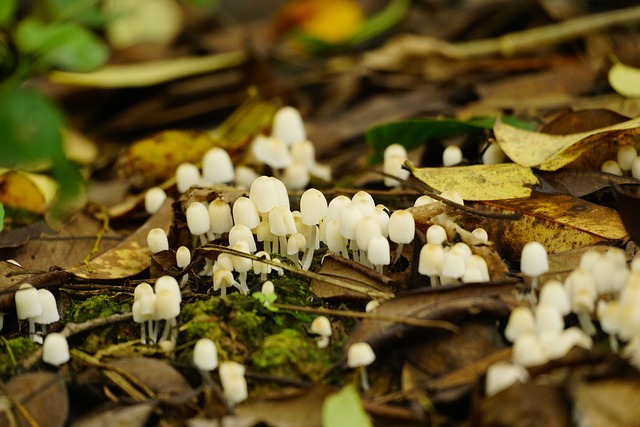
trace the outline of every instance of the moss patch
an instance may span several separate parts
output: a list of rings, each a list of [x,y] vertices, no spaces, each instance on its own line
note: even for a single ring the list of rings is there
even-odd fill
[[[69,312],[67,316],[68,321],[80,323],[95,319],[97,318],[106,317],[122,312],[120,305],[107,295],[97,295],[75,304]]]
[[[315,382],[320,380],[331,367],[329,353],[324,349],[319,349],[313,339],[294,329],[284,329],[279,333],[266,337],[260,347],[251,357],[251,363],[254,369],[277,376],[307,379]]]
[[[10,340],[0,339],[0,345],[4,348],[0,352],[0,377],[7,379],[13,375],[15,375],[16,364],[19,364],[23,361],[34,351],[39,347],[27,337],[19,337]]]

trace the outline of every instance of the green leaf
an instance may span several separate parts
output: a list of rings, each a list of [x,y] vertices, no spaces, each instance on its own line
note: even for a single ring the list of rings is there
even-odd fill
[[[4,207],[2,203],[0,203],[0,232],[3,230],[4,226],[4,218],[5,214]]]
[[[414,119],[375,126],[367,131],[366,139],[373,151],[369,159],[369,164],[374,164],[382,160],[384,149],[394,143],[400,144],[409,150],[426,143],[431,139],[478,133],[488,129],[492,129],[495,121],[495,117],[480,117],[465,121],[446,118],[436,118]],[[530,129],[535,125],[510,117],[503,117],[503,121],[520,128]]]
[[[72,163],[67,159],[63,150],[61,130],[63,123],[62,115],[56,107],[40,93],[36,91],[15,86],[8,86],[0,89],[0,156],[0,166],[11,168],[26,168],[45,165],[50,166],[51,174],[59,185],[56,204],[53,208],[54,216],[61,213],[71,202],[75,202],[82,193],[84,187],[80,173]]]
[[[64,21],[71,21],[95,28],[102,26],[106,21],[106,17],[100,12],[100,0],[45,0],[45,5],[49,16],[55,21],[61,22]]]
[[[47,24],[33,18],[27,18],[19,23],[16,34],[16,43],[22,52],[39,56],[46,65],[71,71],[83,72],[90,71],[104,64],[108,58],[108,47],[92,33],[79,25],[74,23]]]
[[[18,5],[18,0],[3,0],[0,4],[0,28],[4,28],[8,26],[13,19]]]
[[[341,390],[341,391],[326,398],[323,403],[322,410],[322,422],[324,427],[371,427],[372,423],[365,411],[359,396],[352,383]]]

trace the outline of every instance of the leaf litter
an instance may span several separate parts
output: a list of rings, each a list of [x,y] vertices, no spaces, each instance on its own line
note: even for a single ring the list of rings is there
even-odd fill
[[[344,45],[323,46],[326,57],[297,57],[286,65],[236,42],[230,54],[204,55],[205,66],[170,59],[158,69],[132,66],[139,75],[116,69],[112,76],[96,74],[90,84],[100,86],[153,85],[148,94],[141,90],[109,119],[87,107],[78,122],[108,139],[125,141],[114,171],[93,164],[96,179],[122,180],[126,198],[108,209],[114,215],[97,253],[92,253],[103,223],[90,220],[65,230],[72,236],[92,234],[66,258],[62,245],[46,258],[26,241],[38,239],[42,228],[4,230],[5,254],[21,252],[27,269],[2,262],[2,310],[7,312],[2,338],[4,385],[14,409],[0,416],[41,416],[46,409],[21,404],[22,395],[9,387],[12,382],[28,384],[32,395],[60,406],[68,394],[69,415],[60,412],[60,425],[94,425],[123,419],[133,425],[167,424],[210,425],[220,419],[240,425],[334,425],[350,418],[352,425],[438,423],[445,425],[528,425],[534,420],[562,426],[580,422],[627,425],[637,418],[627,402],[638,393],[638,371],[608,349],[608,338],[597,321],[594,350],[575,349],[556,361],[527,369],[532,381],[516,384],[490,397],[483,388],[489,366],[514,357],[503,330],[513,308],[532,304],[527,284],[518,272],[519,253],[530,240],[542,241],[549,252],[550,271],[543,277],[563,279],[592,248],[626,248],[626,262],[634,257],[638,236],[633,215],[636,197],[629,187],[615,189],[622,198],[612,202],[605,193],[612,186],[636,183],[630,172],[619,178],[599,172],[603,160],[614,159],[620,146],[636,146],[638,125],[632,99],[593,97],[603,91],[606,60],[592,34],[597,27],[619,36],[618,23],[636,21],[637,9],[581,16],[558,14],[554,2],[543,2],[542,23],[561,15],[568,21],[512,34],[497,22],[473,29],[478,9],[504,17],[508,10],[488,1],[486,5],[460,4],[454,28],[417,4],[410,6],[434,21],[428,36],[399,36],[381,47],[360,46],[362,34],[380,34],[398,21],[404,1],[395,1],[379,15],[366,9],[371,27]],[[255,166],[247,148],[255,133],[265,130],[277,105],[293,100],[310,119],[308,126],[318,153],[331,158],[337,180],[320,182],[327,194],[355,194],[361,181],[392,211],[409,207],[414,181],[401,182],[402,190],[383,189],[382,181],[355,179],[368,158],[381,158],[384,147],[399,142],[430,166],[439,165],[442,148],[452,143],[463,147],[466,164],[451,168],[415,167],[421,185],[414,195],[437,194],[452,187],[461,191],[466,207],[440,202],[410,209],[416,225],[416,239],[382,275],[357,263],[317,250],[309,273],[284,258],[279,263],[285,274],[270,273],[278,293],[275,301],[258,292],[246,297],[232,290],[223,298],[211,292],[211,279],[197,274],[220,254],[241,255],[226,247],[226,236],[198,249],[186,269],[177,268],[174,252],[181,243],[194,248],[183,211],[193,202],[210,202],[219,196],[232,203],[247,192],[231,187],[199,187],[179,197],[172,175],[179,158],[197,162],[204,150],[216,145],[229,148],[236,163]],[[72,363],[61,369],[64,389],[50,402],[43,387],[32,385],[22,371],[43,369],[38,345],[23,346],[25,324],[14,319],[13,294],[23,280],[55,291],[64,319],[50,328],[62,331],[72,344]],[[182,288],[183,306],[175,348],[140,343],[138,326],[130,322],[134,286],[167,273],[189,279]],[[443,226],[450,246],[463,241],[487,263],[491,281],[428,288],[429,278],[417,273],[420,248],[431,225]],[[206,375],[195,368],[192,355],[195,342],[204,336],[217,342],[220,359],[247,363],[250,399],[231,408],[220,391],[217,372]],[[345,365],[347,348],[360,340],[371,343],[378,359],[368,368],[373,388],[364,392],[351,386],[355,373]],[[161,185],[178,203],[169,202],[141,226],[143,192],[152,185]],[[578,67],[572,50],[557,50],[552,46],[582,37],[597,60]],[[329,316],[333,333],[328,349],[320,349],[309,325],[316,315]],[[480,166],[480,154],[494,136],[513,163]],[[211,131],[210,114],[199,142],[190,140],[194,127],[180,120],[213,113],[230,119]],[[152,256],[146,246],[146,234],[151,227],[161,227],[170,237],[170,249]],[[299,39],[300,22],[293,22],[293,31],[260,41],[278,47],[280,60]],[[253,84],[266,101],[251,100],[228,117]],[[196,40],[197,17],[188,16],[187,35],[170,43]],[[629,117],[597,111],[558,111],[566,107],[610,108]],[[460,120],[441,116],[464,117],[489,105],[489,117]],[[117,132],[145,133],[161,124],[154,137],[130,138]],[[638,55],[628,47],[615,46],[621,57]],[[488,242],[470,232],[479,226],[487,230]],[[463,40],[455,43],[444,37],[462,29]],[[172,47],[168,44],[140,55],[147,58]],[[528,132],[505,123],[512,118],[528,128]],[[513,87],[534,90],[504,97]],[[366,314],[363,307],[374,299],[379,306]],[[566,327],[578,324],[574,314],[565,317]],[[365,55],[353,54],[351,42],[359,45]],[[116,52],[119,61],[137,51]],[[290,191],[293,207],[301,192]],[[130,235],[118,244],[107,238]],[[259,283],[257,276],[248,276],[253,287]],[[350,56],[332,58],[334,51]],[[363,144],[365,132],[371,152]],[[45,273],[52,266],[64,268]]]

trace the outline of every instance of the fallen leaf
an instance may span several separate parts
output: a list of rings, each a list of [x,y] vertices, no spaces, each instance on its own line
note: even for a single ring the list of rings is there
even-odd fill
[[[617,211],[569,195],[549,194],[533,192],[530,198],[498,201],[477,202],[477,208],[512,212],[517,211],[523,212],[521,218],[514,220],[506,220],[484,217],[463,212],[456,218],[456,223],[467,229],[482,227],[487,231],[490,241],[494,242],[499,253],[507,259],[519,260],[522,247],[529,242],[535,240],[543,244],[549,253],[561,252],[580,246],[591,245],[600,242],[618,242],[627,237],[627,233]]]
[[[119,160],[121,170],[125,175],[146,183],[160,182],[174,176],[176,168],[182,163],[188,162],[198,164],[207,150],[215,146],[215,141],[208,132],[198,131],[167,130],[135,142],[128,147],[124,155]]]
[[[322,420],[324,426],[349,427],[369,427],[373,425],[362,404],[360,397],[353,384],[349,384],[340,391],[326,398],[322,408]]]
[[[458,191],[464,200],[496,200],[529,197],[533,186],[539,184],[538,180],[530,168],[513,163],[503,163],[492,165],[479,165],[457,166],[438,168],[418,168],[410,167],[411,173],[419,180],[438,191],[453,190]]]
[[[589,109],[574,111],[564,111],[558,114],[549,122],[542,127],[539,132],[552,135],[566,135],[575,133],[586,132],[605,127],[615,125],[630,120],[630,117],[624,116],[613,111],[602,108]]]
[[[636,378],[614,378],[595,381],[583,381],[572,387],[571,392],[573,403],[573,416],[578,425],[587,425],[593,427],[619,427],[636,425],[640,417],[640,408],[637,404],[637,400],[640,395],[640,381]]]
[[[361,264],[340,256],[328,255],[324,257],[322,265],[318,272],[320,274],[348,281],[356,282],[360,285],[375,290],[389,293],[393,292],[393,280],[388,277],[378,273],[370,268],[365,267]],[[311,290],[317,297],[325,299],[340,298],[368,300],[370,299],[364,294],[330,284],[324,281],[313,279],[310,284]]]
[[[119,372],[124,373],[133,378],[139,383],[152,391],[157,398],[161,400],[168,400],[172,398],[184,397],[194,391],[181,374],[176,369],[171,366],[167,360],[147,357],[131,357],[129,358],[120,358],[107,363],[107,366],[116,368]]]
[[[91,260],[90,264],[92,271],[88,271],[86,265],[81,265],[67,270],[79,277],[90,279],[120,279],[129,277],[139,273],[149,267],[151,262],[151,253],[148,248],[146,240],[148,232],[154,228],[161,228],[168,234],[172,219],[172,207],[173,199],[167,198],[161,208],[145,223],[123,241],[113,248]]]
[[[570,410],[562,389],[547,385],[540,385],[529,382],[525,384],[517,382],[510,387],[480,402],[476,407],[476,413],[471,416],[476,420],[472,425],[492,427],[527,427],[535,425],[542,425],[552,427],[566,427],[572,425]]]
[[[244,52],[225,52],[213,55],[197,57],[185,57],[131,64],[113,65],[106,66],[96,71],[84,73],[75,73],[59,71],[54,71],[47,76],[51,82],[60,84],[106,88],[142,87],[155,85],[182,78],[220,70],[240,65],[246,60]]]
[[[1,168],[0,171],[0,203],[8,207],[19,209],[24,209],[37,214],[42,214],[53,199],[56,193],[58,185],[53,179],[45,175]]]
[[[615,158],[620,146],[632,144],[638,148],[640,143],[636,142],[640,133],[640,117],[625,122],[592,131],[559,136],[529,131],[517,128],[497,119],[493,129],[496,140],[507,156],[514,162],[526,167],[535,167],[548,171],[554,171],[568,165],[578,166],[591,169],[599,169],[605,160]]]
[[[612,88],[618,93],[624,96],[631,98],[640,97],[640,69],[624,64],[618,61],[617,60],[609,70],[608,75],[608,80]]]
[[[147,424],[149,419],[155,408],[155,405],[148,403],[139,403],[126,406],[120,405],[103,410],[99,410],[74,421],[71,425],[73,427],[110,427],[114,426],[143,427]]]
[[[512,307],[518,304],[513,283],[486,283],[480,284],[459,285],[433,288],[422,288],[383,302],[373,311],[377,315],[405,316],[428,320],[442,320],[457,323],[462,319],[481,313],[486,313],[490,316],[507,317]],[[376,353],[395,345],[396,349],[400,342],[419,336],[423,339],[430,337],[430,331],[420,327],[371,318],[363,318],[351,333],[345,345],[345,350],[350,344],[360,341],[367,341],[373,348]],[[433,332],[431,336],[435,337],[440,332]]]
[[[64,378],[56,373],[35,372],[22,374],[14,377],[4,386],[0,396],[7,395],[11,400],[19,402],[33,422],[27,420],[20,410],[14,408],[12,414],[18,426],[30,426],[34,425],[52,427],[61,427],[66,425],[69,411],[69,403]],[[0,425],[7,426],[15,425],[7,418],[7,414],[4,409],[0,414]]]
[[[537,170],[533,173],[539,178],[540,185],[536,190],[540,192],[551,193],[569,194],[575,197],[584,197],[592,194],[616,184],[626,184],[637,183],[637,180],[631,177],[618,176],[594,170],[589,170],[569,168],[565,168],[560,170],[552,172],[542,171]]]
[[[632,185],[626,185],[622,186],[614,184],[615,194],[618,204],[618,209],[622,222],[634,241],[640,244],[640,223],[638,220],[638,212],[640,212],[640,186],[636,184]]]
[[[305,427],[322,426],[321,409],[325,398],[336,391],[334,387],[322,384],[318,384],[306,389],[287,390],[270,394],[262,398],[252,399],[241,404],[236,409],[236,415],[253,421],[250,425],[255,425],[261,422],[270,425],[275,425],[285,427]]]

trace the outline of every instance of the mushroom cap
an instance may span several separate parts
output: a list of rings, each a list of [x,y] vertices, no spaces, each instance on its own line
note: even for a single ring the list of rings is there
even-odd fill
[[[353,368],[361,366],[368,366],[375,361],[376,357],[374,352],[370,345],[366,342],[357,342],[350,346],[347,352],[347,363],[348,367]]]
[[[276,206],[269,212],[268,219],[271,233],[277,236],[283,236],[297,232],[296,231],[295,222],[291,211],[286,206]]]
[[[26,283],[21,285],[15,293],[15,302],[17,317],[18,319],[22,320],[35,317],[42,313],[42,305],[36,288],[29,284]]]
[[[134,288],[134,301],[139,300],[142,296],[146,295],[150,295],[154,294],[154,292],[153,288],[150,284],[146,282],[143,282],[139,284]]]
[[[305,139],[293,143],[290,147],[290,152],[293,162],[303,164],[307,170],[311,170],[316,164],[315,153],[315,147],[311,141]]]
[[[244,196],[241,196],[234,202],[232,211],[233,213],[233,222],[236,224],[244,224],[247,228],[252,229],[256,227],[260,222],[260,218],[255,205],[252,200]]]
[[[264,295],[270,295],[274,293],[275,292],[275,288],[273,282],[269,280],[267,280],[262,284],[261,289],[261,293]]]
[[[406,148],[402,145],[397,143],[393,143],[386,147],[383,154],[383,158],[391,157],[396,156],[400,156],[405,158],[409,157]]]
[[[427,243],[438,244],[436,245],[441,245],[447,241],[447,234],[445,229],[441,225],[437,224],[433,224],[429,226],[426,232],[426,237]]]
[[[545,282],[540,292],[539,300],[539,304],[548,303],[555,305],[563,317],[571,312],[571,303],[569,293],[566,287],[558,280],[550,280]]]
[[[70,357],[69,349],[67,339],[62,334],[53,332],[55,333],[50,333],[45,337],[42,350],[42,358],[44,362],[55,366],[59,366],[69,361]]]
[[[218,197],[209,204],[208,209],[211,227],[210,230],[214,233],[220,234],[228,232],[234,225],[231,208],[228,203]]]
[[[536,330],[535,318],[533,312],[529,307],[523,306],[518,306],[513,309],[509,317],[504,333],[507,340],[513,343],[521,336],[525,334],[534,334]]]
[[[195,344],[193,352],[193,361],[197,368],[203,371],[214,371],[218,366],[217,346],[210,338],[201,338]]]
[[[214,292],[222,288],[226,288],[238,285],[239,283],[235,280],[231,271],[225,268],[220,268],[214,272],[213,277],[213,286]]]
[[[294,191],[298,191],[302,190],[306,188],[310,181],[310,174],[308,169],[303,163],[297,162],[292,162],[283,170],[282,180],[288,190]]]
[[[145,209],[147,213],[152,214],[158,211],[163,204],[167,197],[166,193],[162,188],[158,187],[153,187],[148,189],[145,193],[145,200],[144,198]]]
[[[165,232],[162,228],[153,228],[148,232],[147,237],[147,244],[152,254],[156,254],[162,251],[168,250],[169,248],[168,238]]]
[[[459,279],[463,276],[466,269],[466,265],[464,256],[457,252],[449,250],[444,252],[441,274],[441,276],[450,278],[455,279]]]
[[[443,166],[447,167],[456,165],[462,162],[463,156],[462,150],[458,146],[454,145],[448,145],[444,150],[442,156]]]
[[[37,290],[42,307],[42,313],[34,318],[34,322],[40,324],[50,324],[58,321],[60,318],[55,297],[48,289],[42,288]]]
[[[524,367],[504,361],[500,361],[489,366],[486,373],[485,392],[488,397],[492,396],[503,390],[508,388],[516,382],[526,383],[529,379],[529,373]]]
[[[233,264],[233,269],[238,272],[246,272],[252,269],[253,265],[253,260],[249,258],[237,255],[231,255],[231,259]],[[249,243],[244,240],[238,240],[232,248],[237,251],[249,254],[251,252],[249,248]]]
[[[168,289],[163,289],[156,293],[156,319],[165,320],[176,318],[180,313],[180,301],[172,291]]]
[[[332,331],[331,324],[329,320],[326,316],[318,316],[314,318],[310,326],[310,332],[317,335],[326,336],[332,336]]]
[[[555,304],[548,302],[541,302],[536,305],[534,311],[535,323],[538,334],[549,331],[558,333],[564,330],[564,319],[559,309]]]
[[[297,142],[306,140],[307,138],[303,120],[298,110],[291,106],[284,106],[276,111],[273,118],[272,131],[273,136],[283,141],[286,146],[290,146]]]
[[[340,228],[340,234],[346,239],[355,239],[355,230],[357,223],[361,220],[363,215],[361,210],[352,202],[343,208],[340,214],[339,220]]]
[[[173,276],[165,275],[158,278],[155,283],[154,290],[156,295],[160,293],[163,290],[169,290],[180,303],[181,299],[181,295],[180,286],[177,281]]]
[[[206,233],[210,230],[211,224],[208,209],[205,205],[199,202],[193,202],[187,209],[186,214],[187,224],[191,234],[199,236]]]
[[[191,261],[191,253],[188,247],[184,246],[181,246],[177,249],[176,254],[176,263],[177,267],[183,269],[189,265]]]
[[[369,261],[374,265],[386,265],[390,264],[390,248],[388,240],[384,236],[380,235],[375,235],[370,239],[369,244],[367,248],[367,254]]]
[[[464,200],[459,192],[455,190],[451,189],[443,191],[440,195],[441,197],[458,204],[460,205],[464,205]]]
[[[245,367],[237,362],[231,361],[225,361],[220,364],[219,369],[219,374],[224,396],[231,405],[234,405],[243,401],[248,397],[248,392],[246,380],[244,376],[245,372]]]
[[[385,176],[383,180],[383,184],[388,187],[398,187],[402,185],[402,181],[407,180],[411,172],[404,168],[404,164],[407,159],[405,156],[385,156],[383,163],[383,173],[392,176],[392,177]],[[398,179],[391,178],[393,177]]]
[[[197,166],[191,163],[181,163],[176,169],[176,182],[177,188],[180,193],[183,193],[193,186],[199,184],[201,180],[201,176],[200,171]]]
[[[307,243],[305,236],[301,233],[297,232],[292,234],[291,234],[287,240],[287,244],[286,253],[289,255],[293,255],[305,250]]]
[[[234,247],[238,241],[245,241],[248,245],[248,250],[253,253],[257,248],[253,234],[250,229],[246,225],[242,224],[236,224],[229,230],[229,234],[228,238],[230,247]]]
[[[365,216],[361,221],[356,224],[355,233],[355,237],[357,244],[359,248],[367,249],[370,242],[373,237],[378,235],[382,235],[382,231],[378,222],[374,217],[370,216]]]
[[[254,139],[251,145],[253,154],[257,160],[269,166],[274,169],[283,169],[290,165],[292,161],[287,145],[280,139],[276,137],[269,137],[262,135],[258,135]]]
[[[322,219],[326,217],[328,210],[328,203],[323,193],[314,188],[308,188],[302,195],[300,199],[300,210],[302,223],[306,225],[318,225]]]
[[[396,243],[403,244],[408,244],[413,240],[415,233],[415,220],[412,214],[407,210],[401,209],[393,212],[390,216],[388,227],[389,237],[390,240]]]
[[[227,151],[220,147],[214,147],[206,151],[202,160],[202,174],[205,181],[211,184],[221,184],[230,182],[234,180],[235,173],[233,164]]]
[[[430,243],[426,243],[421,249],[419,257],[419,261],[418,270],[419,274],[430,276],[435,276],[440,275],[444,258],[444,249],[440,244]]]
[[[522,273],[530,277],[538,277],[549,270],[547,251],[541,243],[535,241],[531,241],[524,245],[521,254],[521,263],[520,268]]]
[[[545,363],[549,360],[548,356],[539,338],[535,334],[527,333],[519,337],[514,343],[512,350],[512,361],[517,364],[527,367],[541,365]]]

